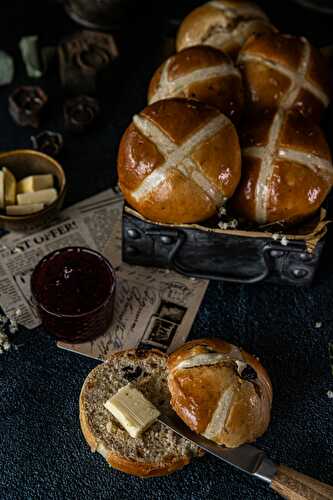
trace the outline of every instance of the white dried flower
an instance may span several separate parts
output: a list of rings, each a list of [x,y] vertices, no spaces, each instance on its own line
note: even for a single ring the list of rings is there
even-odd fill
[[[287,246],[288,244],[288,240],[286,236],[283,236],[281,240],[281,244],[284,246]]]
[[[0,317],[0,355],[11,348],[11,343],[9,335],[15,334],[18,330],[18,326],[16,318],[22,313],[18,308],[14,313],[15,319],[12,314],[10,318],[5,315],[1,314]]]
[[[276,241],[277,240],[281,237],[280,236],[278,233],[274,233],[273,235],[272,233],[272,239]]]
[[[10,349],[11,345],[9,341],[8,340],[4,342],[3,344],[3,348],[6,352],[7,351]]]
[[[220,207],[218,212],[219,216],[227,215],[226,214],[227,212],[225,207],[221,206],[223,207]]]
[[[15,334],[17,332],[18,328],[17,321],[15,320],[10,320],[8,329],[11,334]]]
[[[218,222],[218,226],[222,229],[224,230],[231,229],[235,229],[238,225],[238,220],[236,219],[232,219],[228,221],[222,221]]]
[[[2,315],[0,315],[0,327],[4,325],[8,322],[8,318],[6,316]]]
[[[328,392],[327,390],[327,396],[329,399],[333,399],[333,391],[329,390]]]

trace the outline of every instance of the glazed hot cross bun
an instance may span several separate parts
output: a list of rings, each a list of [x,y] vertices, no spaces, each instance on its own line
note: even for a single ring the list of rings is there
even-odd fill
[[[331,88],[330,75],[328,64],[323,55],[318,51],[303,37],[299,37],[277,33],[267,33],[259,35],[254,35],[246,42],[239,54],[238,61],[243,74],[250,105],[257,110],[282,108],[286,110],[294,110],[315,121],[319,121],[323,111],[328,105],[330,101]]]
[[[300,115],[280,109],[276,112],[272,112],[260,117],[256,115],[249,119],[244,125],[244,130],[242,140],[243,149],[242,178],[230,204],[234,212],[250,221],[254,221],[260,224],[265,224],[280,221],[295,223],[313,214],[319,209],[332,186],[333,180],[333,170],[329,148],[321,129],[311,121],[305,119]]]
[[[275,29],[270,23],[266,15],[258,6],[251,2],[239,0],[217,0],[210,1],[195,9],[185,18],[180,27],[177,36],[177,52],[187,47],[198,45],[210,45],[232,56],[237,56],[240,49],[248,38],[254,33],[270,32]]]
[[[200,102],[181,99],[169,99],[155,102],[136,115],[121,140],[118,157],[118,171],[120,187],[128,203],[145,217],[153,221],[168,223],[187,223],[201,221],[213,216],[234,192],[240,178],[241,160],[238,136],[234,126],[230,120],[217,109]]]
[[[203,339],[185,343],[182,347],[170,355],[167,363],[168,371],[168,383],[171,396],[171,405],[177,413],[191,429],[218,443],[230,447],[237,447],[244,443],[253,441],[265,432],[269,424],[272,399],[272,388],[269,376],[258,360],[243,350],[233,345],[218,339]]]
[[[208,46],[195,46],[183,50],[168,58],[156,71],[150,83],[148,94],[148,104],[152,103],[162,99],[177,97],[198,100],[217,107],[234,122],[238,122],[242,109],[244,100],[242,78],[240,72],[229,57],[218,50]]]

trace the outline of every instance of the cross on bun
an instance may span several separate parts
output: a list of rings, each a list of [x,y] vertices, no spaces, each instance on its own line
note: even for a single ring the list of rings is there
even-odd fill
[[[171,405],[177,413],[191,429],[220,444],[230,447],[236,447],[247,442],[252,442],[266,431],[269,424],[272,399],[272,388],[269,376],[258,360],[238,347],[218,339],[203,339],[185,343],[182,347],[170,355],[168,361],[168,383],[171,394]]]
[[[148,104],[172,97],[183,97],[187,99],[195,99],[217,107],[235,123],[239,120],[244,100],[242,78],[240,72],[229,57],[219,50],[203,45],[185,49],[170,57],[156,71],[150,83],[148,93]]]
[[[238,61],[242,70],[250,104],[257,109],[274,108],[281,107],[287,110],[295,110],[318,122],[323,110],[328,106],[330,99],[330,80],[328,64],[323,55],[318,52],[304,37],[299,37],[277,33],[267,33],[252,36],[246,43],[239,54]]]
[[[238,122],[243,105],[244,98],[242,80],[240,72],[229,57],[218,50],[208,46],[195,46],[183,50],[168,58],[156,71],[149,85],[148,100],[149,105],[158,100],[175,97],[180,97],[198,100],[217,107],[234,122]]]
[[[242,179],[231,202],[231,206],[234,212],[250,221],[254,221],[260,224],[272,223],[278,221],[297,222],[314,213],[318,210],[332,186],[333,180],[333,171],[330,152],[324,136],[320,128],[312,122],[307,120],[300,115],[290,112],[285,112],[281,109],[274,113],[267,114],[260,118],[253,117],[245,124],[242,144],[243,148]]]
[[[118,171],[120,187],[127,202],[145,217],[151,220],[166,223],[187,223],[201,221],[213,216],[224,203],[234,192],[239,181],[241,164],[240,149],[237,133],[231,121],[217,109],[200,102],[181,99],[167,99],[148,106],[138,115],[134,116],[133,121],[123,136],[120,145],[118,159]]]
[[[260,33],[274,30],[266,15],[258,6],[251,2],[235,0],[215,0],[206,3],[192,11],[183,21],[178,31],[176,44],[178,52],[187,47],[204,44],[212,46],[235,57],[244,43],[254,33]]]

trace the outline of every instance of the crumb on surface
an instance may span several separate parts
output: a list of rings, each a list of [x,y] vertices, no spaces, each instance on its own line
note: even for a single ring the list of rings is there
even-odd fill
[[[333,391],[329,390],[327,392],[327,396],[329,399],[333,399]]]
[[[321,328],[322,326],[322,322],[316,322],[315,324],[315,328]]]

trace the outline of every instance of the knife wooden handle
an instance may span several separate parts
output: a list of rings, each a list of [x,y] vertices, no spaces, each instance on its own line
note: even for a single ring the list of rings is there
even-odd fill
[[[333,487],[295,471],[283,465],[277,466],[277,471],[271,483],[271,488],[283,497],[292,500],[333,500]]]

